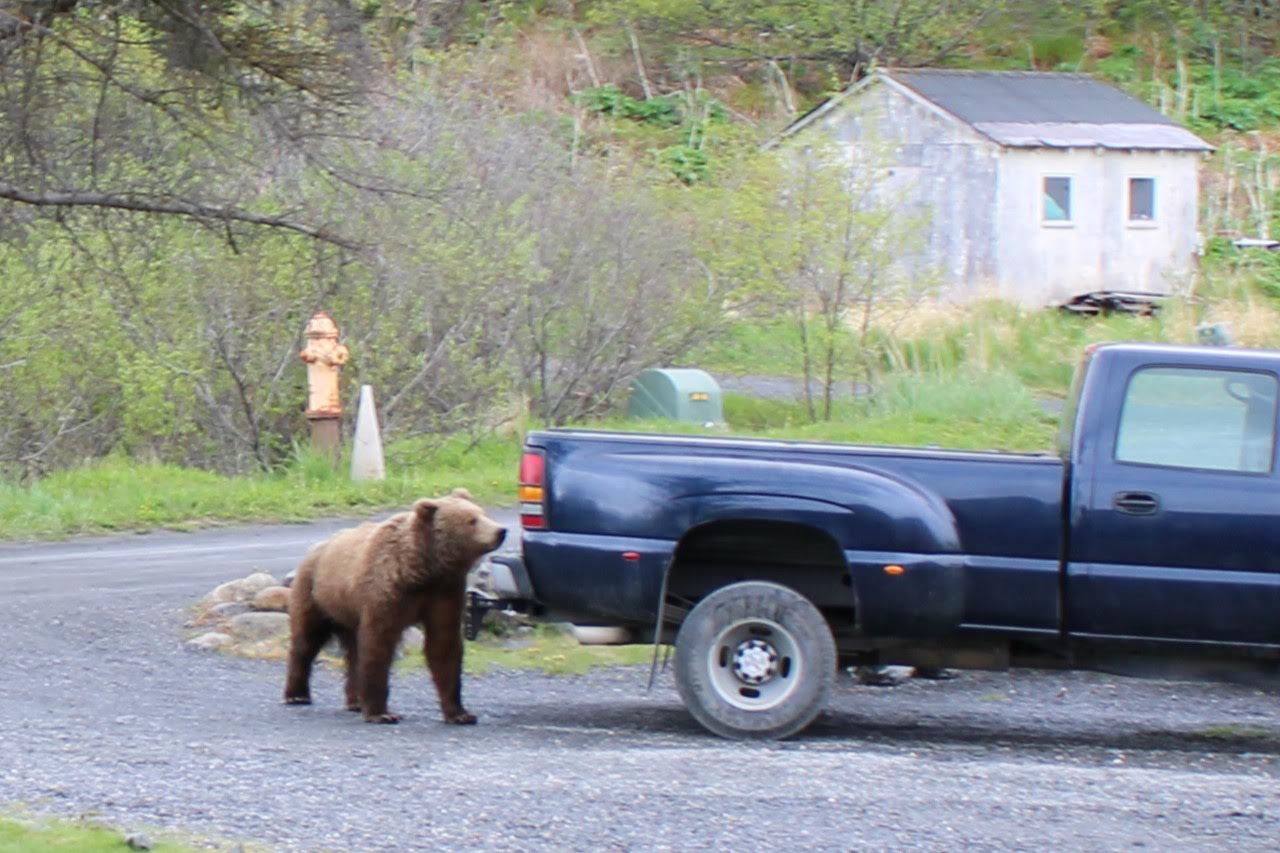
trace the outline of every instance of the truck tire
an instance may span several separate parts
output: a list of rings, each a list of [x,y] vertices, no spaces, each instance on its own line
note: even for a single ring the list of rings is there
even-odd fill
[[[836,672],[837,659],[833,637],[824,617],[807,598],[784,586],[767,582],[741,582],[717,590],[699,602],[682,624],[676,640],[675,675],[682,701],[697,721],[717,735],[737,739],[777,739],[795,735],[811,723],[825,707]]]

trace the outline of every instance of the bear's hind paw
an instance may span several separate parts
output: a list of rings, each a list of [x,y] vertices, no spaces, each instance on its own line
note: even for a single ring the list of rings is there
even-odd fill
[[[399,715],[391,713],[385,713],[377,715],[365,715],[365,722],[371,723],[388,724],[395,724],[399,723],[401,719]]]
[[[283,700],[283,704],[290,705],[309,705],[313,702],[309,696],[285,696]]]
[[[445,716],[445,722],[456,725],[473,725],[477,723],[477,717],[469,712],[462,712]]]

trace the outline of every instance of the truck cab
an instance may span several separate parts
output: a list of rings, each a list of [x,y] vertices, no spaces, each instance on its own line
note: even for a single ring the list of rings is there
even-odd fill
[[[1280,503],[1275,454],[1280,355],[1273,352],[1194,347],[1126,346],[1099,347],[1089,358],[1073,396],[1077,412],[1062,451],[1068,463],[1065,574],[1063,582],[1063,630],[1076,638],[1134,638],[1169,643],[1280,646]]]

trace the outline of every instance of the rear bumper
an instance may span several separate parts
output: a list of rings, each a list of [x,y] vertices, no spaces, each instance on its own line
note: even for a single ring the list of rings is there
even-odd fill
[[[534,600],[534,590],[522,557],[513,553],[491,557],[490,562],[490,584],[495,598],[499,600],[528,602]]]
[[[488,581],[467,590],[467,605],[468,609],[465,627],[466,640],[476,640],[487,613],[494,610],[505,612],[530,613],[534,607],[534,593],[523,559],[516,555],[498,555],[488,561]]]

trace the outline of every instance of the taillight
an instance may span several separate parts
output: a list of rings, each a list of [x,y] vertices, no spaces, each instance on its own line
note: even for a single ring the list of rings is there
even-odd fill
[[[541,451],[526,451],[522,457],[519,474],[518,498],[520,503],[520,516],[523,529],[542,529],[545,525],[545,458]]]

